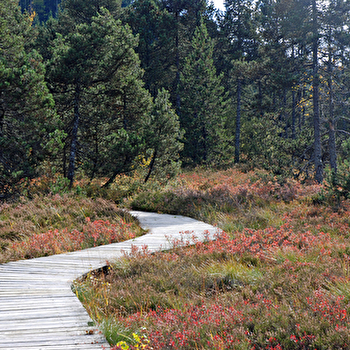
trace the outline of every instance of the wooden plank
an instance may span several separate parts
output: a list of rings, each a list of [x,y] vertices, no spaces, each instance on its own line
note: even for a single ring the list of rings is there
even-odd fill
[[[84,333],[87,328],[89,330],[90,318],[86,317],[82,319],[78,319],[74,314],[69,317],[64,317],[64,322],[63,324],[62,319],[58,318],[54,319],[46,318],[37,320],[33,319],[29,322],[26,320],[18,320],[10,322],[5,322],[0,325],[8,335],[9,333],[16,334],[18,332],[39,329],[45,330],[46,329],[61,329],[65,327],[80,327]]]
[[[33,337],[40,336],[60,336],[62,332],[67,335],[73,334],[84,335],[91,332],[91,331],[98,332],[97,328],[89,327],[85,327],[80,325],[78,326],[64,326],[52,328],[37,328],[17,330],[15,334],[27,338],[33,336]],[[2,335],[6,335],[13,336],[13,331],[9,330],[2,330],[0,333],[0,337]],[[0,345],[1,347],[1,342]]]
[[[2,342],[0,348],[6,349],[11,346],[16,345],[18,349],[26,348],[26,346],[28,343],[32,346],[54,346],[61,345],[63,350],[65,345],[69,345],[96,344],[101,344],[100,348],[104,344],[109,345],[106,341],[103,336],[99,335],[76,335],[63,337],[61,333],[61,335],[51,336],[45,335],[45,337],[27,337],[25,340],[22,336],[22,339],[13,339],[8,341]]]
[[[69,317],[71,314],[71,308],[45,308],[41,309],[32,310],[34,309],[26,310],[22,310],[16,311],[12,310],[4,312],[0,312],[0,320],[6,320],[6,322],[0,321],[0,325],[4,324],[8,324],[8,321],[13,322],[14,320],[47,319],[54,317],[55,318],[60,318]],[[86,316],[86,312],[83,308],[82,310],[75,310],[75,315],[77,316],[82,315]]]
[[[84,345],[79,344],[75,344],[71,345],[67,344],[63,346],[61,345],[41,345],[39,349],[38,346],[33,346],[29,344],[24,345],[21,349],[32,350],[95,350],[108,349],[107,344],[82,344]],[[14,344],[12,344],[8,347],[3,348],[3,349],[10,350],[19,350],[18,346]]]
[[[37,309],[46,308],[50,309],[52,308],[71,307],[76,306],[79,302],[73,294],[71,296],[60,298],[21,298],[19,301],[18,298],[13,299],[8,299],[5,304],[0,305],[0,312],[10,310],[33,310]]]

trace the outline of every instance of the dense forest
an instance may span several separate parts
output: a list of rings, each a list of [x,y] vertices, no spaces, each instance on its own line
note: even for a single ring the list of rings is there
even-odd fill
[[[328,173],[335,183],[341,181],[349,185],[350,127],[349,105],[350,91],[350,37],[349,28],[350,2],[346,0],[225,0],[225,12],[218,12],[207,0],[19,0],[0,0],[0,190],[3,198],[16,191],[16,186],[49,170],[61,174],[72,184],[78,173],[90,178],[105,177],[105,187],[112,183],[117,175],[143,170],[145,182],[151,177],[168,179],[182,167],[206,166],[223,167],[237,163],[271,171],[276,175],[313,179],[321,184]]]

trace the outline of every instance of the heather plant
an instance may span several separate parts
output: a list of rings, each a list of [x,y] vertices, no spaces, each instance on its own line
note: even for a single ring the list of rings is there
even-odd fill
[[[108,221],[98,220],[92,222],[88,216],[82,231],[75,230],[69,231],[67,229],[50,231],[40,234],[35,234],[22,241],[15,242],[9,245],[9,255],[11,259],[27,259],[73,251],[114,243],[130,239],[135,238],[135,234],[131,229],[131,224],[127,224],[122,218],[117,219],[117,224],[112,224]]]
[[[137,192],[123,203],[135,209],[175,214],[182,214],[215,224],[230,232],[248,227],[257,229],[281,225],[281,218],[286,209],[286,205],[297,206],[302,201],[310,200],[322,191],[322,186],[313,183],[302,185],[294,180],[286,179],[282,182],[264,171],[244,173],[234,168],[223,171],[212,172],[205,170],[198,170],[182,174],[174,181],[164,188],[156,188]]]
[[[0,207],[0,262],[28,257],[33,257],[80,249],[121,239],[128,239],[133,231],[137,236],[142,232],[136,224],[136,220],[131,217],[128,213],[120,209],[111,201],[100,198],[93,199],[71,193],[60,194],[36,195],[32,199],[22,197],[15,201],[2,203]]]
[[[230,228],[210,242],[187,241],[177,240],[170,251],[149,254],[146,250],[133,252],[109,267],[108,273],[77,282],[80,298],[95,320],[108,319],[118,336],[110,340],[114,350],[143,348],[148,349],[268,349],[272,350],[291,349],[348,349],[350,342],[350,273],[349,226],[350,209],[348,201],[342,201],[338,207],[330,207],[314,200],[323,189],[320,185],[298,183],[291,180],[280,182],[267,174],[245,173],[233,169],[216,173],[202,172],[184,174],[162,191],[157,189],[146,194],[140,191],[128,202],[137,207],[142,202],[145,209],[186,214]],[[133,333],[148,341],[135,342]]]
[[[171,251],[154,254],[140,253],[128,256],[110,269],[109,274],[102,279],[87,279],[85,286],[89,291],[88,301],[93,294],[95,318],[114,315],[114,321],[120,329],[124,328],[131,332],[143,334],[149,341],[145,348],[156,349],[306,349],[310,347],[318,349],[346,348],[350,341],[349,300],[339,293],[340,287],[349,276],[348,271],[341,267],[344,263],[344,253],[340,254],[346,243],[343,236],[331,238],[329,234],[307,232],[303,234],[294,233],[290,226],[286,225],[278,229],[246,230],[232,239],[224,233],[211,243],[194,242],[193,246],[176,247]],[[130,349],[135,349],[134,344],[124,339]],[[80,294],[80,299],[84,301],[84,294]]]

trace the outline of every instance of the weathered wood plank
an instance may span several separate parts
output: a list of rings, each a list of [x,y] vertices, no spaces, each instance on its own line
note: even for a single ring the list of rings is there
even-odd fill
[[[13,299],[8,299],[5,304],[0,305],[0,312],[12,310],[14,311],[19,310],[33,310],[45,308],[49,309],[62,308],[67,308],[71,307],[76,306],[77,300],[74,296],[70,296],[65,298],[36,298],[38,299],[30,298],[23,298],[15,300]]]
[[[58,318],[54,319],[47,318],[38,320],[32,319],[30,323],[28,320],[20,320],[4,323],[0,326],[4,327],[4,332],[9,332],[13,335],[18,334],[19,332],[38,329],[43,329],[41,330],[50,329],[56,329],[68,327],[80,327],[84,333],[86,329],[89,329],[89,322],[91,321],[87,316],[83,319],[78,319],[74,314],[70,317],[63,318],[65,319],[63,324],[62,319]]]
[[[22,349],[31,350],[63,350],[61,349],[68,350],[86,350],[107,349],[107,346],[104,344],[82,344],[84,345],[78,344],[69,345],[67,344],[63,346],[61,345],[42,345],[39,347],[35,345],[33,346],[29,344],[24,346],[23,345]],[[10,346],[2,349],[11,350],[19,350],[18,346],[14,344]]]
[[[75,335],[64,337],[63,338],[62,334],[52,337],[46,336],[41,339],[37,337],[30,337],[22,340],[16,339],[1,343],[0,348],[6,349],[16,344],[18,350],[19,349],[26,348],[27,343],[33,346],[39,346],[37,347],[46,346],[54,346],[61,345],[63,350],[65,345],[71,345],[96,344],[95,349],[99,343],[100,350],[103,344],[108,345],[108,344],[102,335]]]

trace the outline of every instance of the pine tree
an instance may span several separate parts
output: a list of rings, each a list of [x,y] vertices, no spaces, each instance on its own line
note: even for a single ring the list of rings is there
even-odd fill
[[[319,104],[319,89],[320,87],[319,72],[319,15],[316,0],[311,0],[312,29],[312,44],[311,42],[312,50],[312,68],[313,112],[314,140],[314,158],[315,176],[315,180],[320,183],[323,181],[323,173],[322,152],[321,129],[320,109]]]
[[[176,113],[180,115],[181,100],[179,92],[180,78],[184,60],[190,49],[191,45],[190,45],[192,37],[197,26],[198,26],[206,7],[206,2],[203,0],[161,0],[162,6],[161,8],[166,10],[173,19],[169,22],[171,30],[169,32],[173,41],[173,46],[169,56],[173,65],[175,76],[170,87],[167,89],[170,91],[172,102],[176,107]]]
[[[230,95],[235,104],[236,113],[235,128],[235,161],[237,164],[240,160],[241,116],[244,84],[246,80],[244,74],[245,68],[241,71],[236,67],[242,67],[257,58],[258,54],[258,44],[256,32],[254,29],[253,12],[253,0],[225,0],[225,6],[226,10],[219,23],[221,35],[222,57],[222,63],[220,69],[224,73],[226,90],[230,91]]]
[[[350,4],[346,2],[337,0],[330,0],[326,8],[322,17],[324,32],[323,62],[326,62],[321,68],[321,74],[326,78],[326,85],[323,89],[324,93],[321,93],[321,99],[326,106],[322,112],[326,118],[326,126],[328,133],[328,150],[330,167],[334,176],[337,174],[337,144],[336,139],[340,137],[336,135],[339,116],[344,114],[341,107],[342,96],[344,93],[343,86],[341,77],[342,75],[343,59],[345,52],[344,45],[349,46],[349,37],[345,28],[345,23],[347,23],[350,12]]]
[[[77,164],[82,164],[91,171],[91,177],[104,171],[104,176],[109,176],[111,182],[117,174],[130,168],[137,153],[139,141],[137,134],[137,122],[150,105],[148,93],[142,88],[139,62],[134,50],[137,41],[128,27],[122,25],[120,21],[115,19],[107,9],[97,6],[95,2],[78,0],[66,0],[64,3],[66,7],[59,18],[59,25],[62,29],[52,43],[52,56],[49,72],[49,78],[59,110],[67,135],[66,144],[63,156],[63,170],[72,185],[74,178]],[[113,0],[109,2],[114,11]],[[108,138],[110,144],[105,143]]]
[[[152,96],[156,96],[159,89],[163,88],[170,89],[175,78],[173,66],[175,66],[173,54],[174,49],[173,44],[173,37],[174,33],[173,19],[167,10],[161,8],[161,4],[159,0],[139,0],[134,2],[132,7],[128,8],[124,15],[125,21],[132,29],[134,34],[139,36],[139,43],[136,49],[141,61],[141,66],[145,72],[143,78],[145,83],[145,87],[151,92]]]
[[[181,125],[185,131],[184,147],[183,156],[186,163],[194,164],[209,163],[217,161],[227,155],[227,138],[225,134],[225,126],[228,110],[228,104],[227,97],[221,84],[222,76],[217,76],[213,61],[213,42],[209,37],[203,21],[200,26],[196,29],[194,37],[191,44],[192,48],[191,52],[186,59],[181,78],[181,87],[180,91],[182,100],[180,117]]]
[[[149,155],[149,164],[147,168],[147,173],[145,179],[146,183],[152,174],[157,178],[162,180],[166,180],[175,175],[180,169],[181,163],[179,160],[180,152],[183,147],[183,145],[180,140],[182,137],[183,133],[180,129],[179,119],[172,107],[172,106],[169,100],[170,96],[168,92],[164,89],[158,91],[158,94],[155,99],[153,108],[150,114],[145,120],[144,124],[146,143],[146,156]]]
[[[22,14],[16,0],[0,1],[0,3],[0,52],[0,186],[1,196],[5,196],[15,190],[14,185],[23,178],[30,178],[36,175],[36,169],[43,159],[45,152],[45,145],[49,140],[50,134],[55,126],[52,97],[48,92],[44,79],[44,68],[40,55],[29,47],[33,34],[31,24],[33,19],[26,14]]]

